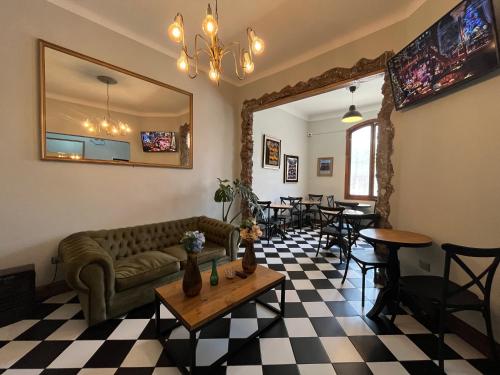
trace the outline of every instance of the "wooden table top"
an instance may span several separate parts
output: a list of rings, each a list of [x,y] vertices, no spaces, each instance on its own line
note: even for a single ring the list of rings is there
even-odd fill
[[[357,210],[347,209],[343,211],[343,215],[348,216],[354,216],[365,215],[365,213],[361,211]]]
[[[257,265],[256,271],[245,279],[236,276],[232,279],[226,279],[225,270],[231,268],[236,271],[242,271],[241,258],[232,262],[218,266],[219,282],[218,286],[210,286],[210,280],[211,270],[202,272],[202,288],[200,294],[194,297],[186,297],[182,289],[182,279],[155,289],[156,294],[171,312],[180,320],[189,331],[197,330],[206,323],[230,312],[235,307],[245,301],[253,299],[264,291],[284,280],[284,275],[261,265]]]
[[[275,209],[291,209],[292,207],[293,206],[285,204],[277,203],[271,203],[270,208]]]
[[[362,208],[369,208],[373,206],[367,203],[360,203],[355,207]]]
[[[389,229],[373,228],[364,229],[359,232],[360,236],[371,241],[391,245],[397,245],[405,247],[424,247],[432,245],[432,239],[428,236],[412,232]]]
[[[302,200],[301,203],[307,205],[316,205],[316,204],[320,205],[321,203],[320,201],[312,200]]]

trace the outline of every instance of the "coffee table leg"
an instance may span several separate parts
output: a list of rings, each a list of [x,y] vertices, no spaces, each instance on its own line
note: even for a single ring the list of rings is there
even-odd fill
[[[284,317],[285,315],[285,295],[286,287],[285,289],[286,281],[285,279],[284,279],[281,284],[281,297],[280,306],[281,316]]]
[[[191,357],[190,364],[191,362],[190,370],[190,374],[194,374],[196,367],[196,332],[194,331],[192,332],[190,332],[190,343]]]
[[[155,295],[155,325],[157,338],[160,338],[161,334],[160,327],[160,301],[158,297],[158,296]]]
[[[386,287],[380,291],[373,308],[365,315],[370,318],[375,318],[380,314],[385,306],[389,306],[390,310],[393,310],[395,302],[398,296],[399,290],[400,266],[398,256],[398,252],[399,246],[390,246],[389,249],[387,272],[388,279]]]

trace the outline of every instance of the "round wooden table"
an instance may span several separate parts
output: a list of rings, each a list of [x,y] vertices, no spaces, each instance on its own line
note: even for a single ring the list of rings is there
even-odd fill
[[[398,306],[396,305],[399,300],[399,289],[400,267],[398,256],[398,250],[402,247],[409,247],[413,248],[426,247],[432,245],[432,238],[421,234],[405,231],[389,229],[371,229],[364,229],[359,232],[360,236],[372,245],[381,244],[386,245],[389,251],[388,260],[387,273],[388,279],[385,288],[381,290],[373,307],[366,315],[371,319],[379,315],[385,306],[387,305],[394,319]]]

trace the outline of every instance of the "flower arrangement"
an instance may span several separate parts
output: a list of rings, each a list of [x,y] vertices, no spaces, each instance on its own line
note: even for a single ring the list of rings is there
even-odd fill
[[[262,231],[259,225],[257,225],[255,220],[253,219],[246,219],[241,222],[240,227],[240,236],[242,240],[254,242],[255,241],[263,235]]]
[[[204,233],[197,231],[188,231],[184,233],[184,234],[180,242],[184,245],[185,250],[190,253],[198,253],[202,250],[205,243],[205,238]]]

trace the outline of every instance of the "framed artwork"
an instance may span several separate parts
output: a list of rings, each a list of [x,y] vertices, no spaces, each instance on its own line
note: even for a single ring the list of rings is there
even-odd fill
[[[270,169],[280,169],[281,145],[281,140],[265,135],[263,137],[263,168]]]
[[[332,157],[319,157],[317,163],[317,176],[322,177],[329,177],[333,175],[333,164],[334,158]]]
[[[299,158],[298,156],[288,155],[284,155],[284,182],[287,183],[294,183],[298,182],[299,164]]]

